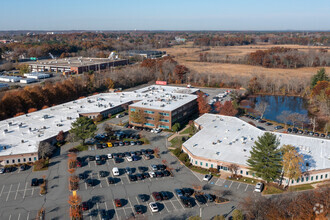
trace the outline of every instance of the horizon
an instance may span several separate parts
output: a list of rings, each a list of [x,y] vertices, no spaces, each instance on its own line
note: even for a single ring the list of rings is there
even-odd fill
[[[32,0],[23,3],[18,0],[14,0],[3,3],[3,11],[0,15],[0,19],[7,22],[0,23],[0,31],[45,31],[50,30],[73,31],[77,30],[92,31],[126,31],[130,30],[161,31],[330,31],[330,2],[325,0],[318,0],[311,2],[304,0],[293,0],[289,2],[283,0],[275,1],[263,1],[261,5],[259,0],[228,2],[221,2],[214,0],[209,0],[205,2],[183,0],[178,2],[171,0],[164,2],[154,2],[147,0],[137,2],[130,0],[124,2],[100,0],[92,2],[85,0],[78,1],[74,0],[70,1],[60,0],[52,2],[37,0]]]

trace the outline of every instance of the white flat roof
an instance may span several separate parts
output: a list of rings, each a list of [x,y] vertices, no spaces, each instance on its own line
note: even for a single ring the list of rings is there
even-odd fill
[[[132,104],[131,107],[135,107],[167,111],[172,111],[198,98],[196,95],[190,95],[193,93],[198,91],[200,89],[192,88],[176,87],[170,86],[166,86],[155,85],[147,87],[134,91],[140,95],[137,96],[142,97],[142,101]]]
[[[24,115],[0,121],[0,156],[12,155],[37,152],[39,142],[46,140],[55,136],[62,130],[65,132],[70,130],[72,121],[75,121],[79,114],[98,113],[114,108],[133,101],[138,101],[136,104],[149,101],[146,100],[155,99],[163,95],[166,95],[170,88],[174,92],[176,87],[171,87],[163,86],[164,92],[158,91],[153,95],[144,96],[149,93],[146,88],[131,92],[109,93],[103,93],[76,100]],[[176,93],[171,93],[171,95],[176,97],[177,101],[171,101],[171,104],[166,104],[165,109],[175,109],[176,107],[196,98],[198,96]],[[179,96],[188,96],[180,100]],[[156,103],[161,101],[155,101],[154,104]]]
[[[265,132],[235,117],[226,116],[211,114],[204,114],[196,120],[196,123],[202,126],[203,128],[183,144],[193,155],[205,158],[206,159],[210,159],[248,166],[246,162],[250,155],[251,149],[258,137],[264,134]],[[280,133],[274,132],[270,132],[276,135],[280,142],[280,146],[291,144],[297,148],[299,153],[303,155],[305,162],[309,162],[309,170],[318,170],[330,168],[330,141],[326,139],[304,136]],[[303,171],[306,171],[304,166]]]

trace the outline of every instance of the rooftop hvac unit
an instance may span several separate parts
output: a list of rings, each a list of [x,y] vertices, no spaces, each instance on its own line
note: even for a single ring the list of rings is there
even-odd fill
[[[46,129],[48,127],[44,126],[43,125],[43,129]]]
[[[8,129],[4,129],[3,133],[5,134],[8,133]]]

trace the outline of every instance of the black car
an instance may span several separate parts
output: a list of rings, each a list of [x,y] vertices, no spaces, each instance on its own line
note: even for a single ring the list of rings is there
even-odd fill
[[[202,195],[195,195],[195,197],[196,201],[200,204],[205,204],[207,202],[206,198]]]
[[[165,175],[163,176],[170,176],[171,174],[169,171],[165,170],[161,172]]]
[[[157,165],[158,170],[165,170],[166,169],[166,165],[160,164],[161,165]]]
[[[102,165],[102,161],[101,160],[97,160],[96,163],[96,165]]]
[[[137,140],[140,139],[140,135],[138,134],[136,134],[133,139]]]
[[[277,126],[273,129],[278,130],[283,129],[283,126],[279,126],[281,125]]]
[[[135,205],[134,208],[136,213],[139,214],[143,214],[143,212],[142,205]]]
[[[142,173],[143,177],[146,178],[150,178],[150,175],[147,171],[146,173]]]
[[[97,143],[96,146],[97,149],[103,149],[103,147],[101,143]]]
[[[102,155],[101,154],[100,159],[104,161],[108,159],[107,155]]]
[[[163,191],[161,192],[160,193],[160,194],[163,200],[168,200],[169,198],[170,197],[168,192],[164,191]]]
[[[314,135],[314,136],[319,137],[319,133],[315,132]]]
[[[325,137],[325,133],[324,135],[323,133],[319,136],[324,137]]]
[[[114,153],[112,154],[113,158],[119,157],[118,156],[118,154],[116,153]]]
[[[150,149],[148,149],[146,150],[147,154],[153,154],[154,152],[154,150]]]
[[[86,181],[85,181],[88,186],[94,186],[94,180],[92,179],[86,179]]]
[[[298,129],[296,128],[292,128],[292,132],[295,133],[299,132],[298,131]]]
[[[37,178],[33,178],[31,181],[31,186],[38,186],[39,184],[39,182]]]
[[[190,198],[182,196],[180,198],[182,202],[185,207],[192,207],[192,203],[190,199]]]
[[[143,194],[138,194],[138,198],[143,202],[149,201],[148,200],[148,199],[147,195]]]
[[[141,149],[141,154],[143,155],[147,154],[146,150],[145,149]]]
[[[109,172],[105,171],[99,171],[99,175],[102,177],[105,177],[109,175]]]
[[[136,151],[135,154],[136,156],[140,156],[142,153],[140,151]]]
[[[115,163],[121,163],[121,159],[117,157],[114,159]]]
[[[123,153],[125,154],[125,157],[131,156],[131,154],[132,153],[128,152]]]
[[[107,220],[108,218],[108,212],[105,210],[103,209],[99,211],[101,219],[102,220]]]
[[[86,179],[87,178],[87,174],[83,173],[80,173],[79,175],[79,179],[82,180]]]
[[[117,142],[115,142],[111,144],[115,147],[120,145],[119,144],[118,142]]]
[[[137,181],[138,180],[143,180],[145,178],[140,174],[136,174]]]
[[[26,170],[27,166],[26,165],[22,165],[21,167],[20,165],[20,170],[22,171]]]
[[[12,167],[9,167],[5,168],[5,172],[4,170],[5,173],[9,173],[13,171],[14,168]]]
[[[108,177],[108,183],[111,184],[115,184],[115,179],[111,177]]]
[[[131,174],[132,175],[128,175],[129,180],[132,181],[136,181],[137,179],[137,177],[135,175]]]
[[[292,132],[292,128],[288,128],[287,131],[287,132],[291,133]]]
[[[163,177],[164,175],[162,172],[156,171],[155,174],[157,178]]]
[[[215,196],[211,194],[206,194],[204,195],[206,199],[207,197],[207,199],[209,202],[213,202],[215,198]]]
[[[148,170],[146,167],[139,166],[138,169],[141,173]]]
[[[182,188],[183,195],[186,197],[187,197],[191,196],[194,192],[194,190],[190,188]]]
[[[270,126],[273,125],[271,122],[266,122],[266,125]]]
[[[95,156],[88,156],[89,161],[94,161],[95,160]]]
[[[137,146],[138,145],[142,145],[144,143],[141,141],[136,141]]]

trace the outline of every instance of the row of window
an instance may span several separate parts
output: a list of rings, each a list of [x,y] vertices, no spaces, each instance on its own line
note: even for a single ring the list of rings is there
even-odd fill
[[[160,126],[160,127],[165,129],[169,129],[169,126],[161,125]]]
[[[309,177],[310,179],[310,181],[314,181],[314,176],[305,176],[307,177],[302,177],[297,179],[296,182],[297,183],[307,181],[305,182],[309,181]],[[320,180],[324,179],[323,178],[327,179],[328,178],[328,174],[324,174],[326,175],[319,175],[321,176],[316,175],[315,177],[315,181]],[[292,185],[294,182],[294,180],[291,180]]]
[[[21,159],[17,159],[17,163],[23,163],[21,162],[25,163],[26,162],[32,162],[32,158],[28,158],[28,161],[27,160],[26,158],[23,158],[22,162]],[[15,164],[16,162],[16,160],[14,159],[12,159],[12,164]],[[10,164],[10,160],[6,160],[6,163],[9,164]],[[35,162],[37,159],[36,157],[33,158]]]
[[[154,114],[154,111],[147,110],[143,111],[148,114]]]
[[[207,163],[204,164],[206,165],[204,166],[209,167],[209,164]],[[195,161],[195,165],[198,165],[198,161]],[[200,162],[200,166],[203,166],[203,162]],[[210,164],[210,168],[213,168],[213,164]],[[193,164],[193,159],[192,162]]]
[[[158,121],[165,122],[169,122],[169,120],[167,119],[161,119]],[[154,118],[150,117],[144,117],[148,120],[156,120]]]

